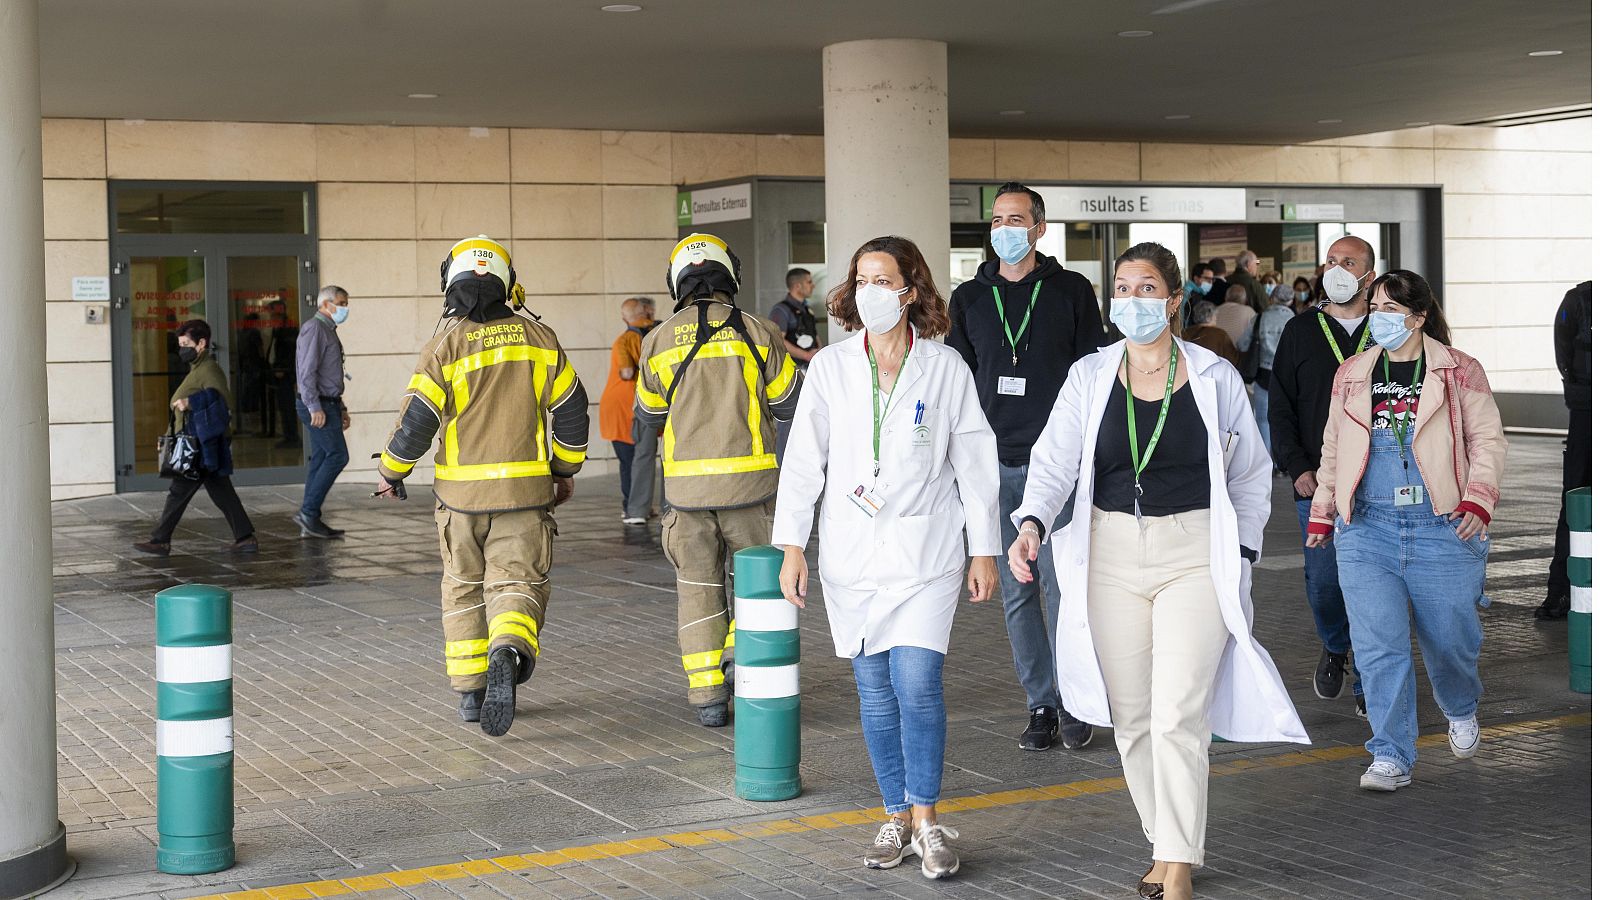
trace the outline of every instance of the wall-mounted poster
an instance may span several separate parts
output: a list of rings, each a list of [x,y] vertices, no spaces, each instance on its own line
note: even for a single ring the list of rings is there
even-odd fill
[[[1319,261],[1316,256],[1317,244],[1317,226],[1313,224],[1284,224],[1282,228],[1282,271],[1287,282],[1292,284],[1294,277],[1304,277],[1311,281]]]
[[[1247,248],[1247,227],[1243,224],[1228,224],[1224,225],[1198,225],[1199,245],[1199,259],[1203,261],[1221,257],[1227,262],[1230,272],[1236,256]]]

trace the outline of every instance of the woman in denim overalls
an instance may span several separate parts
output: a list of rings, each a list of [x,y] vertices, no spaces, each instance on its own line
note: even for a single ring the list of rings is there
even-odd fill
[[[1335,544],[1355,655],[1361,666],[1373,738],[1365,745],[1375,758],[1359,782],[1366,790],[1393,791],[1411,784],[1418,736],[1415,675],[1411,650],[1412,620],[1438,706],[1449,721],[1449,744],[1457,758],[1473,756],[1480,742],[1476,712],[1482,689],[1477,667],[1482,635],[1476,604],[1487,605],[1484,589],[1489,541],[1487,529],[1496,500],[1506,445],[1497,411],[1480,363],[1448,345],[1449,331],[1437,301],[1424,278],[1399,269],[1376,279],[1370,292],[1372,337],[1379,346],[1347,360],[1336,375],[1333,401],[1306,545]]]

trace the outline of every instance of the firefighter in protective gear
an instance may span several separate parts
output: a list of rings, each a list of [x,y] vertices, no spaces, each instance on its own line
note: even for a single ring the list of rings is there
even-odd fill
[[[550,511],[572,495],[572,478],[584,462],[589,431],[588,398],[553,330],[530,316],[518,315],[507,302],[521,308],[522,292],[505,246],[482,235],[455,243],[441,266],[445,328],[425,345],[403,399],[397,423],[380,457],[380,496],[403,498],[402,482],[442,432],[434,470],[435,515],[443,565],[442,612],[446,665],[452,688],[461,694],[461,719],[480,722],[483,732],[497,737],[508,730],[515,714],[516,688],[533,674],[550,594],[549,575],[556,524]]]
[[[727,724],[730,694],[726,670],[733,658],[734,622],[725,589],[728,554],[770,541],[774,498],[778,482],[774,419],[789,420],[797,403],[800,376],[784,347],[782,335],[770,320],[740,311],[733,302],[739,288],[737,260],[719,237],[696,233],[678,242],[669,260],[668,289],[676,303],[674,315],[649,333],[641,348],[635,415],[648,426],[664,426],[662,441],[664,493],[672,508],[663,518],[662,544],[677,577],[680,652],[688,684],[688,698],[703,725],[718,727]]]

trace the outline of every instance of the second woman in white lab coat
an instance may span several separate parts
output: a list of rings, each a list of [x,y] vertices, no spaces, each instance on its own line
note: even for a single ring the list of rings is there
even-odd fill
[[[1075,717],[1098,726],[1113,725],[1125,776],[1152,851],[1153,865],[1137,886],[1141,897],[1192,898],[1191,867],[1203,865],[1211,733],[1236,741],[1308,741],[1273,662],[1251,633],[1250,567],[1259,554],[1270,507],[1271,469],[1242,380],[1234,367],[1202,347],[1179,340],[1171,328],[1184,294],[1175,255],[1157,243],[1141,243],[1125,251],[1116,262],[1110,317],[1127,338],[1075,363],[1033,450],[1023,504],[1013,515],[1020,532],[1010,551],[1010,568],[1025,582],[1044,537],[1040,523],[1053,522],[1068,499],[1075,496],[1074,514],[1054,554],[1063,596],[1056,633],[1058,676],[1064,703]]]
[[[817,500],[820,496],[819,574],[837,655],[852,660],[867,746],[889,819],[863,855],[868,868],[892,868],[910,852],[920,855],[923,875],[934,879],[954,874],[960,862],[947,839],[957,834],[936,822],[945,740],[942,669],[956,607],[964,590],[974,602],[990,598],[997,584],[1000,543],[996,441],[979,403],[970,370],[957,352],[933,340],[950,327],[944,304],[921,252],[906,238],[882,236],[856,251],[844,282],[830,294],[829,311],[849,331],[865,328],[864,336],[835,342],[813,357],[787,446],[776,504],[773,543],[786,553],[780,579],[786,597],[802,608],[810,595],[804,549],[810,537]]]

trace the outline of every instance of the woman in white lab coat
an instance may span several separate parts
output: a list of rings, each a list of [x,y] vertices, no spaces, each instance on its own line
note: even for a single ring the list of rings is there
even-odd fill
[[[1156,243],[1134,245],[1117,260],[1110,319],[1128,338],[1074,364],[1034,450],[1022,506],[1012,514],[1020,529],[1007,563],[1024,582],[1044,538],[1039,523],[1052,522],[1076,489],[1074,514],[1054,554],[1063,595],[1057,630],[1058,675],[1064,704],[1073,715],[1093,725],[1114,726],[1125,775],[1155,861],[1138,886],[1141,897],[1192,898],[1191,867],[1203,864],[1210,734],[1245,742],[1309,742],[1275,666],[1251,633],[1250,564],[1258,558],[1270,509],[1271,468],[1241,379],[1235,367],[1198,345],[1177,340],[1170,326],[1183,298],[1182,277],[1174,255]]]
[[[933,806],[939,800],[945,740],[942,668],[956,606],[964,587],[973,601],[987,600],[996,589],[1000,543],[996,441],[979,404],[969,368],[955,351],[931,339],[946,333],[950,321],[927,264],[915,244],[904,238],[882,236],[856,251],[845,279],[830,295],[829,312],[849,330],[867,332],[829,345],[812,359],[783,460],[772,541],[785,552],[781,581],[786,598],[803,608],[809,593],[805,551],[820,496],[819,574],[837,655],[852,660],[867,746],[889,818],[863,856],[869,868],[892,868],[910,852],[920,855],[923,875],[938,879],[955,873],[960,861],[947,839],[957,834],[938,823]]]

